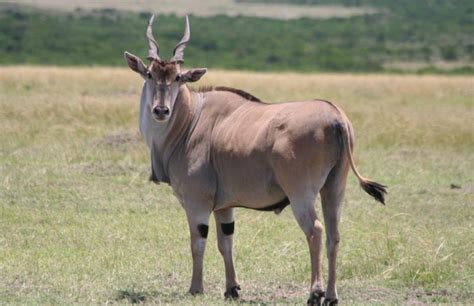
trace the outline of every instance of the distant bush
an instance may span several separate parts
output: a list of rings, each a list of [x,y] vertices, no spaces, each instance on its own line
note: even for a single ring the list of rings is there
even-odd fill
[[[217,16],[213,17],[191,17],[191,42],[186,53],[187,64],[233,69],[316,71],[384,71],[383,64],[388,61],[429,61],[440,57],[446,60],[467,59],[472,60],[474,26],[471,1],[439,1],[405,0],[396,2],[379,0],[373,2],[381,9],[379,14],[346,18],[334,18],[325,20],[303,19],[287,21],[242,17]],[[124,12],[108,9],[89,11],[77,10],[73,13],[54,13],[11,5],[0,5],[0,64],[107,65],[124,65],[123,51],[128,50],[140,56],[145,56],[147,46],[144,33],[149,14]],[[155,35],[159,41],[163,57],[169,57],[174,46],[181,37],[183,29],[183,18],[169,15],[156,18]],[[369,1],[337,0],[343,5],[367,5]],[[323,0],[301,1],[304,2],[327,3]]]

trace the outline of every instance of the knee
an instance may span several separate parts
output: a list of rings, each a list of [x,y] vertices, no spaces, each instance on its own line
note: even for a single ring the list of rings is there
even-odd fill
[[[322,235],[323,231],[323,226],[319,220],[317,218],[314,223],[314,234],[317,235]]]

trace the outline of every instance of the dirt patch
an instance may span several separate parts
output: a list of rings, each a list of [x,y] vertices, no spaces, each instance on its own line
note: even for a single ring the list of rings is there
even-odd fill
[[[77,165],[76,164],[74,168],[80,172],[88,175],[101,176],[108,176],[127,175],[132,173],[142,172],[146,170],[143,167],[126,165],[128,166],[97,162],[95,163],[83,164]]]
[[[264,285],[261,283],[250,283],[242,282],[241,286],[243,290],[241,294],[242,295],[240,302],[247,304],[266,304],[270,303],[285,304],[294,304],[307,297],[308,291],[307,285],[297,284],[268,283]]]
[[[137,132],[133,131],[124,131],[120,132],[116,132],[105,136],[92,142],[93,147],[98,147],[116,149],[122,149],[137,145],[142,143],[141,135]]]
[[[427,305],[435,303],[453,303],[463,300],[461,294],[453,292],[449,292],[446,290],[432,291],[428,291],[414,290],[412,293],[405,297],[406,305]]]
[[[344,301],[350,304],[355,303],[385,305],[383,304],[424,305],[429,305],[441,303],[455,303],[465,301],[473,300],[474,296],[470,293],[466,293],[450,290],[439,290],[425,291],[419,288],[399,288],[395,289],[391,288],[375,286],[367,284],[362,281],[356,286],[353,282],[341,284],[338,288],[339,297]]]
[[[459,192],[461,192],[467,194],[474,194],[474,184],[470,183],[466,183],[468,184],[459,185],[460,188],[458,188]],[[453,189],[452,187],[451,189]]]
[[[344,301],[352,303],[357,302],[355,303],[378,304],[384,304],[390,301],[402,300],[403,294],[392,289],[381,287],[366,285],[362,282],[359,286],[354,286],[352,282],[351,285],[341,284],[338,289],[339,297]]]
[[[474,184],[470,183],[467,183],[455,182],[450,184],[442,191],[445,193],[458,193],[463,194],[470,195],[474,194]]]

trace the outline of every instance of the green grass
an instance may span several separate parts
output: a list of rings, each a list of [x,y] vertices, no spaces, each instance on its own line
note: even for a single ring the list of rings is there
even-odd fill
[[[145,146],[137,133],[138,102],[141,79],[126,69],[88,68],[2,67],[0,71],[0,276],[0,303],[55,304],[119,302],[223,304],[224,266],[217,250],[213,220],[205,258],[205,295],[196,297],[186,295],[191,275],[191,259],[185,215],[168,186],[148,183],[149,161]],[[365,175],[390,186],[386,207],[379,205],[358,188],[354,176],[350,174],[341,226],[341,246],[338,261],[338,285],[340,300],[344,303],[367,304],[451,303],[474,304],[474,245],[473,224],[474,184],[473,77],[312,74],[280,74],[209,71],[202,84],[231,85],[245,89],[266,100],[280,101],[319,97],[332,100],[344,108],[354,123],[357,140],[355,154],[359,170]],[[305,239],[288,209],[281,215],[238,209],[234,251],[236,268],[242,287],[242,300],[249,303],[302,303],[306,302],[310,271],[309,257]]]

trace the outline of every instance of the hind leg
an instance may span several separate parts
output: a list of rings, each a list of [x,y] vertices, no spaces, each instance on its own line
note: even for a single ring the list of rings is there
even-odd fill
[[[340,220],[342,205],[348,170],[347,166],[342,165],[335,167],[328,177],[326,182],[320,192],[321,196],[322,206],[325,223],[326,235],[326,245],[328,261],[328,280],[325,298],[324,305],[335,305],[338,303],[338,299],[336,287],[336,261],[340,239],[339,230],[338,228]]]
[[[308,300],[308,305],[320,305],[322,297],[324,296],[323,283],[321,271],[322,236],[323,227],[320,221],[318,220],[314,206],[316,195],[312,193],[305,197],[290,198],[291,206],[294,215],[300,227],[303,231],[305,233],[309,248],[311,261],[311,285],[310,296]]]

